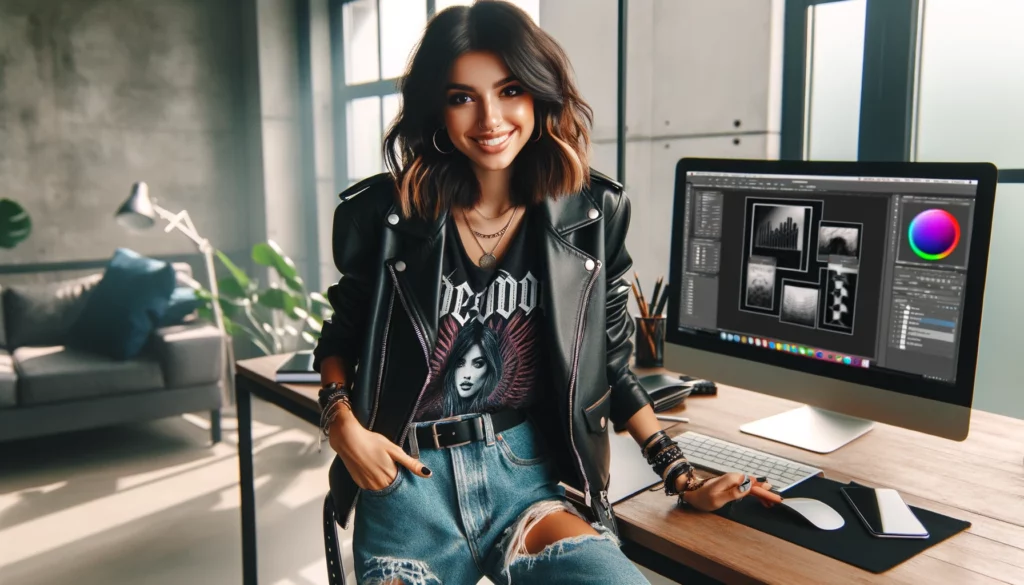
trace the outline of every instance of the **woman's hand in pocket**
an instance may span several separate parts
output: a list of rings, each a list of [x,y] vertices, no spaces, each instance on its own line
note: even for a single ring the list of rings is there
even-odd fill
[[[379,491],[390,485],[397,477],[399,465],[406,467],[415,474],[425,478],[430,476],[430,470],[383,435],[370,431],[363,427],[347,408],[341,406],[346,412],[335,419],[329,431],[329,443],[339,456],[355,482],[361,489]]]

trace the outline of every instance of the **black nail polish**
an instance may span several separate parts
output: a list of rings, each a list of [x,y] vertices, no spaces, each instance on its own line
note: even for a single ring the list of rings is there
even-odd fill
[[[421,470],[424,475],[429,476],[430,476],[432,472],[431,471],[428,467],[424,466],[423,466]]]
[[[764,483],[767,481],[767,477],[759,477],[755,479],[760,483]]]

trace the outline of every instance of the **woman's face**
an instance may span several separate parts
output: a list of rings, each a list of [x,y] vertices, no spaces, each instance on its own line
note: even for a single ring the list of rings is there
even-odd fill
[[[484,358],[479,344],[474,344],[469,349],[456,363],[455,381],[456,389],[460,397],[468,398],[474,395],[479,391],[489,367]]]
[[[502,60],[493,53],[471,52],[461,56],[454,63],[446,92],[445,122],[450,140],[458,150],[467,156],[478,170],[494,171],[507,169],[534,133],[534,101],[519,82],[513,78]]]

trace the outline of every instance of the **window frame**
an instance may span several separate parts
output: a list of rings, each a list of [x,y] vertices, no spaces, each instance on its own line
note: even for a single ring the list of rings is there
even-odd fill
[[[915,135],[916,100],[921,0],[866,0],[865,33],[857,161],[912,161]],[[786,160],[804,160],[807,106],[806,102],[807,14],[808,7],[844,0],[787,0],[784,17],[784,46],[780,158]],[[999,169],[998,183],[1024,183],[1024,168]]]

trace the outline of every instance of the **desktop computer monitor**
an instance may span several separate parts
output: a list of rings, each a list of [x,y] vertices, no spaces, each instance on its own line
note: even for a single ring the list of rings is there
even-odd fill
[[[676,170],[665,366],[687,374],[800,402],[804,407],[740,426],[742,431],[825,454],[865,433],[877,421],[956,440],[964,440],[969,431],[997,170],[990,164],[882,163],[681,159]]]

